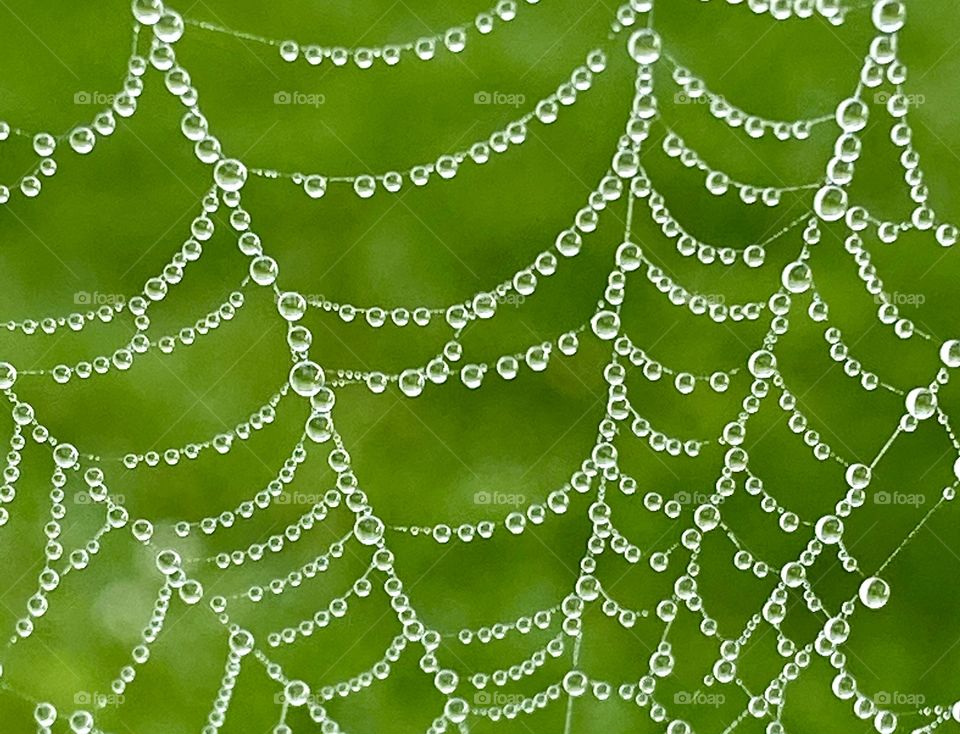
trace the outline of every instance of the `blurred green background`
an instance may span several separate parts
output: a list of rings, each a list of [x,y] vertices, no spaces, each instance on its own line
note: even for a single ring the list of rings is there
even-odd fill
[[[176,48],[223,149],[257,167],[341,174],[406,168],[472,144],[527,109],[473,103],[480,91],[525,96],[528,105],[553,91],[594,47],[606,48],[610,67],[553,126],[531,125],[528,142],[483,166],[465,165],[453,181],[360,200],[345,186],[314,202],[290,182],[250,178],[242,197],[267,251],[279,261],[282,287],[358,304],[441,306],[491,288],[550,246],[606,170],[631,102],[633,68],[622,39],[606,41],[613,5],[552,0],[532,7],[458,55],[364,71],[283,63],[270,48],[190,27]],[[603,414],[606,347],[586,339],[578,355],[506,383],[492,376],[475,392],[454,379],[412,401],[392,389],[376,397],[360,386],[341,390],[335,413],[362,487],[389,526],[500,519],[511,508],[477,505],[475,493],[494,490],[541,502],[585,460]],[[39,199],[17,197],[0,209],[0,319],[69,314],[78,291],[130,295],[161,269],[185,238],[211,177],[178,130],[183,109],[151,69],[137,114],[83,159],[65,148]],[[189,348],[145,355],[131,370],[58,386],[48,377],[21,377],[16,389],[54,434],[88,452],[110,457],[200,441],[247,419],[287,378],[284,333],[267,289],[251,289],[239,315]],[[819,21],[775,22],[724,2],[659,1],[655,18],[666,48],[737,106],[777,119],[823,115],[852,90],[873,30],[863,10],[838,29]],[[90,568],[66,578],[32,638],[3,652],[0,730],[33,732],[32,705],[14,690],[72,712],[77,692],[106,693],[148,618],[160,580],[150,554],[122,531],[109,534]],[[883,611],[855,613],[847,660],[865,692],[890,694],[893,711],[953,703],[960,667],[960,560],[955,508],[948,504],[931,519],[884,573],[894,593]],[[577,495],[568,512],[514,538],[501,530],[490,542],[439,544],[388,532],[407,591],[426,623],[441,631],[492,624],[556,604],[571,589],[589,532],[588,497]],[[25,130],[60,133],[89,120],[94,108],[74,99],[116,92],[130,44],[129,4],[120,0],[80,3],[9,1],[0,5],[0,117]],[[957,255],[936,245],[931,234],[908,234],[889,246],[864,233],[888,292],[915,296],[902,312],[937,339],[901,341],[879,324],[837,226],[826,226],[812,266],[836,324],[865,366],[902,390],[930,382],[938,365],[936,343],[956,336]],[[193,559],[267,540],[307,509],[291,501],[210,537],[176,540],[168,524],[233,508],[271,481],[303,431],[303,401],[283,400],[274,423],[225,455],[135,472],[107,462],[107,482],[134,515],[156,521],[158,539]],[[208,611],[173,601],[164,633],[123,699],[97,719],[103,731],[166,734],[200,731],[217,689],[227,650],[226,632]],[[346,45],[378,44],[415,37],[471,18],[485,6],[463,1],[336,3],[205,0],[176,8],[188,16],[267,36]],[[900,53],[910,69],[911,119],[934,209],[957,222],[960,51],[955,3],[930,0],[912,6]],[[871,461],[901,415],[902,401],[887,391],[866,394],[829,357],[821,329],[803,316],[804,295],[779,349],[781,369],[814,428],[848,460]],[[594,308],[622,230],[622,200],[611,207],[581,253],[522,304],[466,331],[465,362],[494,358],[581,325]],[[849,520],[846,541],[868,575],[888,556],[952,481],[953,448],[933,420],[898,441],[877,469],[872,490],[922,496],[911,506],[868,503]],[[674,104],[675,88],[661,67],[657,80],[664,119],[710,162],[741,180],[769,184],[813,181],[821,176],[836,132],[826,124],[806,142],[752,141],[711,118],[705,106]],[[604,553],[597,572],[614,598],[652,614],[627,631],[593,605],[586,614],[580,666],[592,676],[619,684],[642,676],[663,627],[651,612],[687,563],[681,548],[664,574]],[[633,340],[666,364],[702,373],[743,364],[766,322],[717,325],[672,306],[637,273],[631,279],[623,319]],[[775,210],[705,193],[701,177],[662,155],[657,126],[643,160],[674,216],[705,241],[744,247],[810,209],[810,196],[787,197]],[[638,495],[608,494],[617,527],[648,554],[675,545],[695,505],[674,521],[642,508],[643,492],[709,494],[723,460],[716,445],[696,459],[669,459],[626,435],[619,441],[624,468],[639,478]],[[375,578],[377,590],[324,632],[269,653],[293,676],[320,688],[370,668],[400,629]],[[839,464],[816,462],[770,399],[747,434],[753,468],[780,503],[808,518],[826,513],[846,489]],[[0,529],[0,624],[11,634],[42,569],[51,467],[48,452],[30,442],[7,525]],[[375,330],[312,311],[313,354],[325,367],[394,370],[426,362],[448,338],[444,327]],[[698,634],[696,617],[683,612],[670,633],[678,665],[657,696],[699,732],[722,732],[747,704],[741,688],[702,685],[719,644]],[[387,681],[327,707],[347,732],[423,732],[444,703],[410,646]],[[705,266],[679,256],[639,204],[633,237],[691,290],[723,294],[729,302],[766,298],[799,248],[799,230],[772,245],[764,268]],[[222,210],[216,233],[173,294],[152,309],[154,334],[173,333],[219,305],[247,271]],[[689,397],[633,373],[628,381],[634,403],[656,428],[680,437],[716,438],[749,386],[743,374],[723,396],[700,385]],[[370,551],[355,544],[329,571],[274,599],[232,606],[234,618],[260,636],[308,617],[348,588],[367,563]],[[698,584],[722,632],[735,636],[777,583],[733,568],[734,546],[716,532],[706,540]],[[126,315],[76,334],[0,333],[0,357],[28,370],[89,359],[127,340],[133,328]],[[278,576],[318,554],[353,525],[343,507],[281,553],[224,574],[209,563],[189,567],[211,593],[231,594]],[[911,208],[883,109],[875,106],[853,192],[880,216],[907,217]],[[788,691],[782,722],[790,732],[871,732],[829,689],[834,670],[817,656]],[[795,557],[811,530],[789,535],[740,490],[724,507],[724,518],[749,548],[774,565]],[[248,657],[223,732],[269,732],[279,718],[275,683]],[[518,663],[554,634],[554,630],[482,645],[443,645],[439,661],[461,672],[461,692],[472,698],[466,674]],[[646,711],[614,697],[603,705],[585,695],[571,709],[574,732],[662,732]],[[784,664],[765,624],[740,658],[739,677],[757,695]],[[567,705],[563,699],[544,711],[509,722],[471,721],[470,732],[562,732]],[[818,593],[833,605],[855,593],[859,581],[826,552],[814,569]],[[63,540],[68,549],[84,542],[102,521],[99,508],[69,502],[82,479],[70,479]],[[322,447],[314,447],[289,490],[317,495],[334,483]],[[0,142],[0,180],[11,184],[33,164],[27,140]],[[558,681],[570,665],[568,652],[503,694],[532,693]],[[801,643],[813,639],[819,624],[797,595],[783,629]],[[672,705],[677,692],[723,693],[721,705]],[[277,91],[323,95],[323,105],[275,105]],[[317,730],[301,708],[287,717],[295,732]],[[768,721],[747,717],[736,731],[762,732]],[[949,385],[940,400],[948,412],[960,402]],[[903,731],[927,720],[905,713]]]

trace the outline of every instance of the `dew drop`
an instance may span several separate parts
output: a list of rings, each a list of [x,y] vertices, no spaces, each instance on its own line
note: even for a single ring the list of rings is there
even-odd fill
[[[644,28],[634,32],[631,36],[628,43],[628,50],[632,58],[639,64],[650,64],[655,62],[660,58],[661,50],[661,40],[659,34],[653,30],[648,28]]]
[[[874,576],[864,580],[860,586],[858,594],[861,601],[865,606],[871,609],[879,609],[886,605],[890,596],[890,588],[886,581]]]
[[[246,181],[247,177],[247,168],[243,163],[235,159],[222,159],[216,163],[214,171],[214,178],[216,183],[222,190],[230,192],[240,190]]]

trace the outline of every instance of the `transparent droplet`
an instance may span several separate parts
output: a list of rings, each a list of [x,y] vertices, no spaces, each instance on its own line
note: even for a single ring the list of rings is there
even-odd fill
[[[887,582],[877,577],[873,576],[864,580],[859,588],[858,594],[861,601],[865,606],[871,609],[879,609],[886,605],[890,596],[890,588]]]
[[[214,171],[214,178],[217,185],[224,191],[236,191],[242,188],[247,179],[247,168],[243,163],[235,159],[221,159],[216,165]]]

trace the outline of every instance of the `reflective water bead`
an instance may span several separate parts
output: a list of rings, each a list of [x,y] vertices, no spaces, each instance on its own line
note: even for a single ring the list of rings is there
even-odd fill
[[[858,595],[862,603],[870,609],[879,609],[886,605],[890,596],[890,588],[888,583],[878,577],[872,576],[864,580],[859,587]]]
[[[753,376],[759,379],[767,379],[773,376],[776,372],[777,361],[775,355],[768,350],[759,350],[750,355],[748,362],[748,369]]]
[[[782,271],[781,281],[785,289],[791,293],[799,294],[809,290],[812,285],[812,273],[808,265],[802,261],[795,261],[788,264]]]
[[[354,181],[353,187],[356,194],[362,198],[370,198],[376,192],[376,181],[372,175],[359,175]]]
[[[655,62],[660,58],[661,50],[661,40],[659,34],[655,31],[649,28],[644,28],[636,31],[632,34],[628,42],[628,50],[632,58],[639,64],[651,64]]]
[[[215,165],[214,174],[214,179],[217,185],[223,190],[229,192],[236,191],[242,188],[246,181],[247,177],[247,168],[243,163],[235,159],[222,159]]]
[[[935,394],[928,389],[919,387],[910,391],[907,395],[905,400],[906,408],[909,414],[918,420],[924,420],[929,418],[935,414],[937,407],[937,399]]]
[[[95,134],[89,127],[79,127],[70,132],[69,139],[69,144],[74,151],[80,154],[86,154],[93,150],[96,140]]]
[[[302,187],[309,197],[315,199],[320,198],[326,193],[327,181],[324,176],[314,174],[306,177],[303,181]]]
[[[13,386],[17,379],[17,370],[13,365],[7,362],[0,362],[0,390],[7,390]]]
[[[843,522],[835,516],[831,515],[825,515],[818,520],[815,527],[815,532],[818,539],[823,543],[829,545],[833,545],[839,543],[842,538],[844,527]]]
[[[264,286],[272,285],[276,280],[279,273],[279,269],[275,260],[269,256],[261,255],[252,260],[250,264],[249,271],[251,279],[259,285]]]
[[[839,220],[843,217],[847,210],[847,194],[845,190],[837,186],[823,186],[817,192],[814,199],[814,208],[817,214],[822,220],[830,222]]]
[[[325,375],[321,367],[314,362],[305,360],[294,365],[289,374],[289,383],[294,392],[303,397],[311,397],[317,394],[323,386],[325,381]]]
[[[883,33],[891,34],[897,32],[904,26],[906,19],[906,7],[905,3],[898,0],[881,0],[875,3],[872,12],[872,19],[875,27]]]
[[[619,334],[620,328],[620,320],[619,316],[616,312],[608,310],[603,310],[596,313],[591,320],[591,327],[594,333],[600,338],[606,340],[612,340]]]
[[[941,346],[939,352],[940,358],[944,365],[951,368],[960,367],[960,340],[947,340]],[[0,365],[0,387],[3,387],[3,369],[4,365]]]

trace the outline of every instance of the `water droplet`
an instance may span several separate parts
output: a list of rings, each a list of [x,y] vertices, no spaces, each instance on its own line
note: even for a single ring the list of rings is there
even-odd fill
[[[835,516],[831,515],[825,515],[818,520],[816,524],[815,530],[817,538],[823,543],[829,545],[835,545],[841,540],[844,530],[844,526],[841,520]]]
[[[661,48],[661,40],[659,34],[654,30],[647,28],[636,30],[631,36],[628,43],[628,50],[632,58],[639,64],[650,64],[655,62],[660,58]]]
[[[5,390],[11,388],[17,380],[17,371],[12,364],[5,362],[0,362],[0,389]]]
[[[596,313],[591,320],[591,327],[594,333],[600,338],[606,340],[614,339],[619,334],[620,328],[620,322],[619,315],[615,312],[608,310],[603,310]]]
[[[243,163],[235,159],[221,159],[216,165],[214,171],[214,178],[217,185],[225,191],[236,191],[242,188],[247,178],[247,168]]]
[[[874,576],[864,580],[860,586],[858,594],[861,601],[865,606],[871,609],[879,609],[886,605],[890,596],[890,588],[886,581]]]
[[[294,365],[289,374],[289,383],[294,392],[303,397],[311,397],[317,394],[323,386],[325,381],[325,374],[321,367],[312,361],[305,360]]]
[[[847,194],[845,190],[836,186],[823,186],[817,191],[814,201],[814,207],[817,214],[822,220],[830,222],[839,220],[843,217],[847,209]]]
[[[897,32],[904,26],[906,19],[906,7],[905,3],[898,0],[883,0],[874,5],[872,13],[873,22],[876,28],[880,31],[888,34]]]
[[[812,273],[809,267],[805,262],[799,261],[795,261],[788,264],[782,271],[781,281],[785,289],[791,293],[798,294],[807,291],[812,285]]]
[[[367,545],[374,545],[380,541],[384,533],[384,524],[379,518],[373,515],[367,515],[356,520],[354,527],[354,534],[360,543]]]
[[[933,416],[937,408],[937,399],[935,394],[926,388],[915,388],[908,393],[905,400],[906,408],[910,415],[919,420],[924,420]]]

